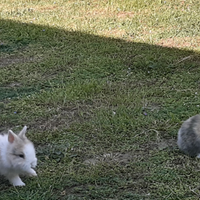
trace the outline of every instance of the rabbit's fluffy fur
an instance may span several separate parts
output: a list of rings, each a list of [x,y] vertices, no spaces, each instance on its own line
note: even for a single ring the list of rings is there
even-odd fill
[[[200,158],[200,115],[196,115],[192,117],[191,117],[183,123],[178,133],[178,139],[177,143],[180,150],[186,154],[193,157],[197,157]]]
[[[37,175],[33,168],[35,168],[37,164],[37,159],[35,154],[35,150],[33,144],[25,135],[27,127],[25,126],[19,134],[17,135],[10,130],[9,130],[8,134],[2,135],[0,135],[0,174],[5,176],[13,186],[22,186],[26,185],[22,181],[19,176],[20,174],[32,176],[37,176]]]

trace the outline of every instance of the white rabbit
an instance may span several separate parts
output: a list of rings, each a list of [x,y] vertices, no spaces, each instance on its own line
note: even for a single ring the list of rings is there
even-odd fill
[[[25,135],[27,128],[25,125],[24,127],[18,135],[17,135],[11,130],[8,131],[8,134],[2,135],[0,135],[0,174],[6,177],[13,186],[23,186],[26,184],[20,180],[22,179],[18,176],[24,174],[31,176],[37,176],[37,175],[33,168],[35,168],[37,164],[37,160],[33,143],[29,140],[27,138]]]
[[[179,130],[178,134],[178,138],[177,142],[179,149],[185,153],[186,154],[192,157],[196,157],[200,158],[200,116],[199,114],[189,118],[189,119],[184,122]]]

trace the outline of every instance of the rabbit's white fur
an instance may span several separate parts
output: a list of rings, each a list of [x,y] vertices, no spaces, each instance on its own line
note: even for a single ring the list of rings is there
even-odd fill
[[[37,159],[35,154],[35,150],[33,144],[25,135],[27,127],[25,126],[19,134],[17,135],[10,130],[9,130],[8,134],[4,135],[0,135],[0,174],[5,176],[10,182],[13,186],[22,186],[26,185],[22,181],[19,176],[20,174],[24,174],[32,176],[37,176],[36,172],[32,169],[32,168],[36,167],[37,163]]]

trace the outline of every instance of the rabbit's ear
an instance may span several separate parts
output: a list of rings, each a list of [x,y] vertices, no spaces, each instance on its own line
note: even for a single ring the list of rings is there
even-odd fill
[[[13,143],[15,140],[17,136],[15,134],[12,130],[9,130],[8,133],[8,141],[11,143]]]
[[[20,131],[19,136],[20,137],[22,138],[25,137],[26,132],[27,128],[27,126],[23,126],[25,127]]]

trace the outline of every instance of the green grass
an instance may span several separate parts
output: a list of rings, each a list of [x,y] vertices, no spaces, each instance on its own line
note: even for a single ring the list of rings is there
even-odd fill
[[[169,200],[180,199],[194,200],[199,199],[199,160],[185,156],[178,149],[176,145],[177,132],[182,122],[191,116],[199,113],[200,99],[199,81],[200,65],[199,43],[200,39],[199,31],[200,5],[198,1],[148,1],[144,0],[136,1],[124,0],[70,1],[24,1],[2,0],[0,9],[0,132],[5,132],[10,128],[18,132],[23,125],[28,125],[28,135],[35,145],[38,159],[37,178],[23,177],[27,187],[19,188],[13,188],[2,176],[0,182],[0,199],[32,199],[67,199],[71,200],[86,199],[113,199],[126,200],[131,199],[146,200],[165,199]]]

